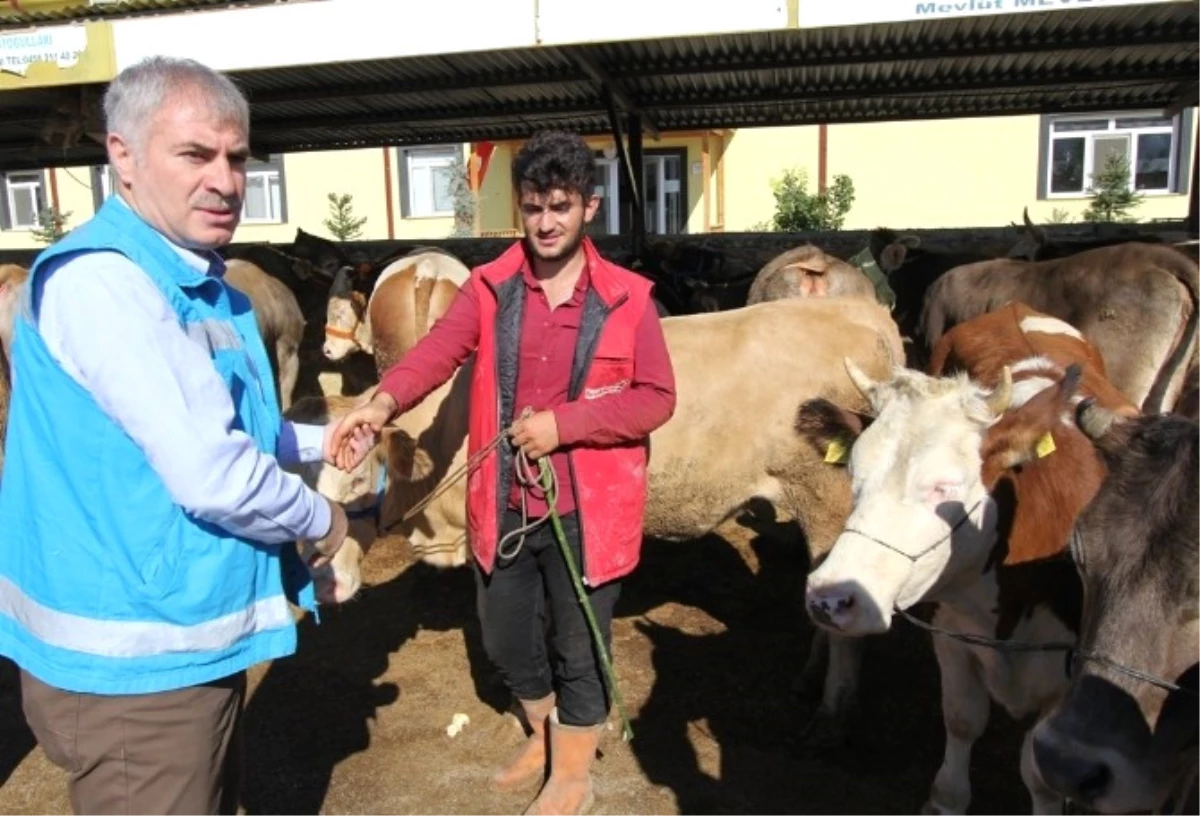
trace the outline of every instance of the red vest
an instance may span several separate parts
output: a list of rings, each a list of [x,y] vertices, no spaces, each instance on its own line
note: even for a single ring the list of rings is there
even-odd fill
[[[638,443],[601,448],[579,446],[568,450],[582,540],[583,562],[581,571],[587,584],[593,587],[628,574],[636,567],[640,555],[647,484],[646,474],[648,438]],[[524,286],[520,272],[527,259],[520,241],[493,262],[473,269],[468,285],[476,286],[480,305],[480,330],[470,394],[468,453],[472,457],[512,421],[512,405]],[[651,307],[651,282],[600,257],[589,239],[582,241],[591,275],[567,399],[596,399],[629,387],[633,375],[636,331],[646,309]],[[485,573],[491,573],[512,472],[510,447],[507,440],[489,454],[468,476],[467,523],[473,554]]]

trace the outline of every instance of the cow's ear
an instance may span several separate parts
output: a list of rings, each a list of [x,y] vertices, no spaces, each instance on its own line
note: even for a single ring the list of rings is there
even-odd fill
[[[883,249],[879,261],[879,266],[886,273],[890,273],[899,269],[902,265],[907,254],[908,247],[899,240],[890,244]]]
[[[873,420],[872,416],[846,409],[824,399],[812,399],[802,404],[797,414],[795,430],[804,439],[828,462],[835,464],[845,464],[848,459],[850,448],[861,433]]]
[[[367,298],[364,293],[357,291],[352,291],[350,294],[350,298],[354,305],[361,311],[365,311],[367,304]]]
[[[373,265],[367,261],[355,264],[353,273],[357,282],[367,282],[371,277],[373,270]]]

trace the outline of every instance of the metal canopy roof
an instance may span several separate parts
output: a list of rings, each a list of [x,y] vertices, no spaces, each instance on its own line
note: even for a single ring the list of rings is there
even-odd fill
[[[1170,109],[1196,104],[1200,54],[1200,3],[1169,3],[709,36],[548,46],[232,72],[247,92],[252,104],[252,138],[257,152],[283,152],[523,138],[540,127],[558,126],[589,134],[610,133],[609,92],[619,110],[640,112],[648,130],[666,131],[1059,112]],[[47,110],[59,104],[79,105],[78,93],[90,93],[93,105],[103,87],[17,91],[0,93],[0,169],[104,163],[103,146],[88,137],[67,148],[48,147],[41,137]]]

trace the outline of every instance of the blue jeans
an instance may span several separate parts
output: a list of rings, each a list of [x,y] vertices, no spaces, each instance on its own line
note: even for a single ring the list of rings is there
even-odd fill
[[[574,589],[551,523],[547,521],[528,535],[515,557],[497,560],[491,575],[484,575],[476,562],[477,605],[485,651],[499,670],[507,687],[520,700],[537,700],[556,691],[559,722],[567,725],[588,726],[604,722],[609,712],[607,684],[587,621]],[[595,589],[586,587],[593,613],[611,658],[611,625],[613,609],[620,593],[620,584],[616,580]],[[562,524],[578,571],[583,572],[577,514],[573,512],[562,516]],[[504,515],[501,536],[520,527],[520,513],[510,510]]]

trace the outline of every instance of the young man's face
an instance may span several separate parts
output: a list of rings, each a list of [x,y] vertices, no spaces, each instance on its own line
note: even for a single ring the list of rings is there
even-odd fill
[[[585,200],[578,191],[569,192],[556,188],[544,193],[539,193],[527,184],[522,184],[519,205],[527,243],[531,253],[540,260],[552,262],[568,258],[576,252],[582,241],[585,225],[591,222],[597,211],[600,201],[599,197],[594,195]]]

